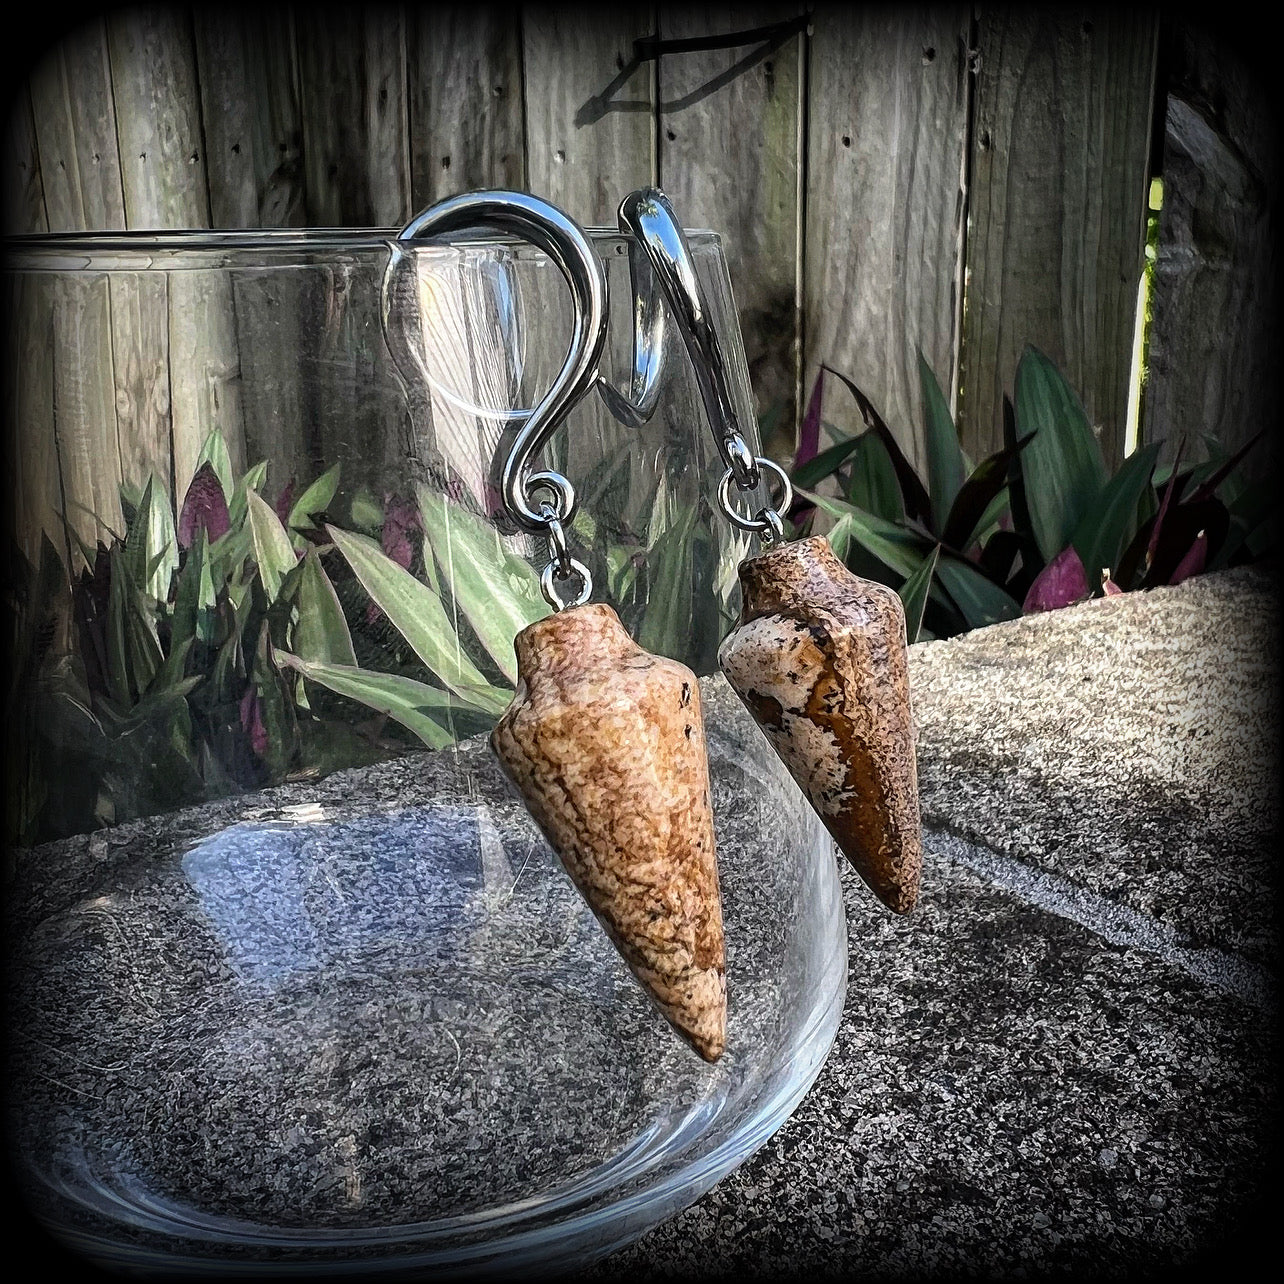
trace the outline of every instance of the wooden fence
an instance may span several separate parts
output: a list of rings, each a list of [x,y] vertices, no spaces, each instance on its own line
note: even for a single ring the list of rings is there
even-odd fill
[[[1189,26],[1145,10],[940,7],[873,9],[760,3],[692,11],[621,4],[586,10],[535,7],[139,8],[92,19],[41,54],[8,115],[3,162],[6,230],[285,226],[397,226],[425,204],[469,187],[514,186],[546,195],[587,224],[611,223],[619,197],[641,184],[661,183],[688,224],[723,233],[760,409],[783,408],[775,448],[787,452],[800,403],[822,362],[848,374],[873,398],[915,462],[923,462],[916,352],[922,351],[956,408],[964,444],[975,458],[1001,440],[1001,406],[1024,344],[1035,343],[1061,364],[1081,394],[1111,462],[1123,456],[1151,176],[1165,177],[1141,439],[1207,433],[1233,444],[1253,432],[1275,405],[1278,332],[1274,262],[1278,208],[1274,109],[1238,57]],[[103,403],[138,416],[134,448],[165,432],[168,407],[137,402],[147,377],[116,354],[116,386],[99,389]],[[825,413],[841,430],[857,427],[855,410],[835,387]],[[729,44],[708,38],[758,28]],[[106,478],[102,459],[78,464]]]

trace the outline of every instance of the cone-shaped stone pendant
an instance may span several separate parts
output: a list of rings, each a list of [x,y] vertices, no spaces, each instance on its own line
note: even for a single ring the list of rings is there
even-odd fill
[[[631,640],[612,608],[597,604],[565,609],[527,627],[514,640],[520,678],[514,700],[492,733],[492,748],[562,863],[628,964],[670,1022],[707,1061],[717,1060],[725,1046],[726,1004],[724,942],[700,696],[696,676],[683,665],[648,653]]]
[[[903,607],[896,592],[854,575],[836,558],[825,537],[814,537],[780,545],[746,560],[740,567],[743,601],[742,622],[723,642],[719,655],[721,667],[856,870],[888,907],[902,914],[912,909],[917,898],[921,865],[921,835]]]

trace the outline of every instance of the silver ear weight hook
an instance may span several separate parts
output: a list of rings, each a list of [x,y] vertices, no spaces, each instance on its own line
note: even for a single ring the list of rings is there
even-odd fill
[[[629,232],[649,258],[654,275],[677,322],[690,357],[710,425],[726,468],[717,490],[718,505],[729,521],[739,529],[756,532],[768,547],[784,540],[783,516],[792,504],[792,485],[786,473],[772,459],[754,456],[740,431],[739,420],[727,380],[727,366],[683,230],[665,194],[649,187],[629,194],[618,209],[620,230]],[[732,504],[732,484],[743,493],[759,488],[764,470],[780,483],[780,494],[774,505],[761,507],[753,516],[743,516]]]
[[[573,484],[560,472],[534,469],[535,457],[579,400],[599,382],[598,366],[605,343],[608,301],[607,280],[600,261],[579,225],[554,205],[528,194],[505,191],[479,191],[447,199],[421,212],[397,235],[384,281],[382,318],[386,336],[390,329],[390,282],[405,244],[419,238],[484,227],[520,237],[543,251],[555,263],[570,288],[573,307],[572,337],[564,364],[549,389],[518,430],[499,471],[504,506],[518,526],[548,539],[550,561],[540,576],[541,591],[554,611],[584,604],[592,594],[592,578],[587,566],[569,554],[565,528],[572,519],[577,502]],[[572,598],[561,590],[578,580],[581,588]]]

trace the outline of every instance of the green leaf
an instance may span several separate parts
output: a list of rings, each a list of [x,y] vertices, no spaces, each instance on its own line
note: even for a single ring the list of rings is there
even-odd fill
[[[965,618],[970,629],[1021,617],[1021,607],[1011,596],[975,568],[972,563],[948,555],[940,557],[936,574],[951,599]]]
[[[862,437],[854,436],[845,439],[829,447],[801,465],[793,473],[791,479],[796,488],[811,488],[837,470],[857,448]]]
[[[451,697],[443,692],[400,675],[379,673],[349,666],[307,661],[279,650],[274,653],[277,663],[290,667],[336,694],[352,699],[396,720],[417,736],[431,749],[439,749],[454,742],[455,736],[433,719],[432,713],[449,714],[452,704]]]
[[[193,643],[193,638],[189,636],[177,644],[172,644],[170,652],[147,688],[148,697],[164,695],[176,689],[185,682],[184,673],[186,659]],[[192,685],[196,685],[203,679],[203,675],[197,675]]]
[[[372,599],[404,637],[428,669],[448,688],[477,708],[498,715],[508,705],[511,695],[489,684],[463,650],[438,595],[386,555],[372,539],[327,524],[326,531]]]
[[[1101,451],[1078,397],[1050,360],[1031,345],[1026,347],[1018,366],[1015,383],[1015,421],[1018,438],[1037,433],[1022,453],[1020,465],[1033,533],[1042,557],[1049,562],[1069,544],[1087,510],[1096,502],[1108,479]]]
[[[126,640],[127,592],[127,574],[123,562],[123,550],[114,544],[110,553],[110,580],[106,626],[108,694],[120,708],[127,708],[132,702],[129,659]]]
[[[356,667],[357,662],[352,639],[335,590],[321,563],[317,548],[310,545],[303,559],[297,597],[298,619],[293,631],[293,648],[303,660]]]
[[[939,534],[944,531],[952,506],[967,477],[957,431],[939,384],[920,351],[918,363],[923,399],[928,481],[934,532]]]
[[[982,536],[989,526],[1009,505],[1010,501],[1005,494],[1002,505],[995,511],[995,500],[1003,492],[1013,461],[1032,439],[1027,438],[989,456],[969,474],[953,503],[942,534],[942,543],[963,552]]]
[[[333,499],[339,484],[341,465],[335,464],[312,483],[295,502],[290,509],[287,525],[292,528],[310,528],[314,525],[311,520],[312,516],[325,511]]]
[[[906,579],[898,591],[905,611],[907,641],[912,644],[919,639],[923,616],[941,550],[937,544],[914,573]]]
[[[917,570],[929,543],[912,532],[842,501],[804,491],[802,493],[822,511],[839,520],[850,519],[846,533],[886,566],[907,578]]]
[[[289,537],[273,509],[257,492],[249,491],[247,495],[249,524],[252,538],[254,556],[268,601],[273,602],[277,599],[285,575],[295,568],[297,559]]]
[[[263,460],[248,470],[237,482],[228,506],[231,533],[237,531],[244,523],[246,516],[248,491],[259,491],[266,478],[269,461]]]
[[[202,446],[193,469],[193,476],[203,463],[209,462],[218,478],[223,490],[225,499],[230,500],[235,490],[232,465],[226,441],[220,429],[214,428],[207,436]]]
[[[176,648],[195,638],[205,644],[211,644],[214,636],[216,595],[213,583],[207,532],[201,527],[194,543],[188,551],[179,578],[177,593],[171,619],[171,647]]]
[[[874,432],[865,432],[858,439],[858,445],[851,462],[849,484],[847,498],[853,505],[887,521],[900,524],[905,518],[904,503],[894,463],[883,440]]]
[[[513,641],[518,632],[550,612],[542,596],[537,572],[522,558],[509,551],[494,527],[462,506],[420,484],[416,486],[424,533],[454,599],[477,637],[505,677],[515,685],[518,678]]]
[[[172,509],[163,485],[151,473],[140,497],[127,531],[124,548],[124,563],[133,583],[157,601],[167,601],[172,575],[178,564],[178,547]]]
[[[1152,443],[1131,454],[1083,515],[1071,541],[1082,562],[1090,584],[1098,584],[1101,568],[1116,569],[1122,551],[1136,533],[1139,500],[1151,489],[1151,480],[1161,443]]]
[[[656,542],[649,556],[649,587],[646,611],[637,634],[638,644],[650,652],[674,658],[684,653],[689,645],[692,621],[692,591],[694,580],[694,548],[693,535],[697,514],[694,505],[678,506],[672,522]]]
[[[376,531],[381,528],[384,518],[384,511],[382,507],[367,488],[362,487],[352,499],[350,509],[350,519],[354,527],[366,532]]]

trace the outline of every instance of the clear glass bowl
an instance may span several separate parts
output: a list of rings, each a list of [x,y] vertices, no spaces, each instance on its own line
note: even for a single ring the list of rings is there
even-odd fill
[[[17,825],[9,837],[10,1143],[37,1212],[83,1252],[137,1270],[456,1268],[468,1273],[584,1264],[685,1205],[767,1139],[814,1080],[835,1032],[846,982],[845,924],[830,839],[744,710],[718,677],[703,679],[727,941],[729,1050],[714,1067],[699,1061],[649,1004],[499,772],[483,736],[512,691],[511,634],[529,609],[542,543],[512,530],[496,510],[490,459],[501,432],[537,400],[565,356],[571,304],[559,274],[537,250],[498,237],[413,247],[415,296],[405,320],[429,378],[406,384],[391,359],[379,321],[384,233],[296,232],[29,237],[10,243],[5,269],[13,534],[22,556],[13,592],[15,664],[6,723]],[[638,642],[708,675],[738,607],[737,565],[750,546],[711,506],[721,467],[684,348],[670,327],[657,411],[641,429],[619,423],[596,393],[581,403],[545,453],[582,495],[571,544]],[[741,421],[752,428],[752,404],[725,264],[713,233],[690,233],[693,257],[729,358]],[[623,389],[632,373],[632,282],[627,238],[594,231],[613,295],[606,377]],[[340,636],[360,669],[420,684],[419,718],[389,719],[317,667]],[[437,603],[416,640],[390,600],[371,594],[375,566],[405,571]],[[214,487],[228,510],[227,544],[210,543]]]

